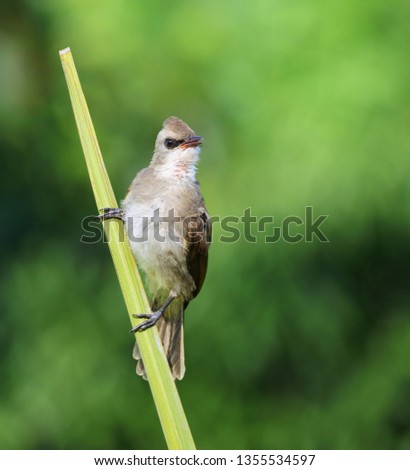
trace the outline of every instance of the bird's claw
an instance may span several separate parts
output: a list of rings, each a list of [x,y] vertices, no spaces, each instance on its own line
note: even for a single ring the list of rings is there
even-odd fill
[[[152,314],[134,314],[132,315],[136,318],[144,319],[148,319],[152,317]]]
[[[157,322],[160,317],[162,312],[155,312],[152,314],[134,314],[132,315],[136,318],[143,318],[147,320],[134,327],[130,330],[130,333],[142,332],[154,326]]]
[[[95,218],[101,221],[106,220],[112,219],[116,219],[120,220],[124,222],[124,213],[122,209],[120,208],[104,208],[100,209],[101,213]]]

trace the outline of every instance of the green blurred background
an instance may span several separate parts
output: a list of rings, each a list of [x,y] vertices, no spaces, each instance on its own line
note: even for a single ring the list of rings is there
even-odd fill
[[[207,279],[200,296],[189,307],[186,320],[187,375],[178,387],[198,447],[219,449],[300,448],[384,448],[401,449],[410,447],[410,292],[410,215],[408,210],[410,162],[409,0],[328,2],[324,0],[182,1],[18,0],[0,3],[0,67],[1,229],[0,447],[16,449],[163,448],[165,444],[147,384],[135,375],[129,323],[107,246],[80,244],[82,218],[96,211],[57,50],[71,46],[117,198],[123,197],[134,174],[149,163],[156,135],[164,119],[173,114],[187,121],[205,140],[198,177],[211,215],[241,215],[248,206],[256,216],[273,215],[276,223],[289,214],[303,216],[305,206],[312,205],[316,215],[329,214],[322,228],[331,243],[266,244],[260,234],[257,242],[219,243],[220,228],[216,226]]]

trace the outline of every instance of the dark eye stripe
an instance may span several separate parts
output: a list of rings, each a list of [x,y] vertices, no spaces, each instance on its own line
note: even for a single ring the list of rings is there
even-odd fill
[[[185,141],[181,140],[177,140],[170,138],[166,138],[164,142],[165,147],[169,149],[172,149],[177,147],[183,143]]]

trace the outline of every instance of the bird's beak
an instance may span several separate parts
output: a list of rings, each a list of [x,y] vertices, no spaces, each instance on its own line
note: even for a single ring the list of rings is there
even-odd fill
[[[191,136],[183,142],[180,146],[180,148],[184,149],[198,146],[202,144],[202,137],[198,136]]]

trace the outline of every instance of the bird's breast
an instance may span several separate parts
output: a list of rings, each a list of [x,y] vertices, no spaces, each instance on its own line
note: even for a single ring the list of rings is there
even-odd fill
[[[175,198],[165,195],[150,199],[149,203],[137,199],[124,201],[123,207],[126,221],[126,228],[132,251],[140,268],[145,272],[150,288],[154,291],[160,288],[171,289],[178,280],[187,285],[191,285],[191,277],[188,272],[186,260],[186,252],[184,247],[183,232],[184,219],[182,215],[180,206]]]

